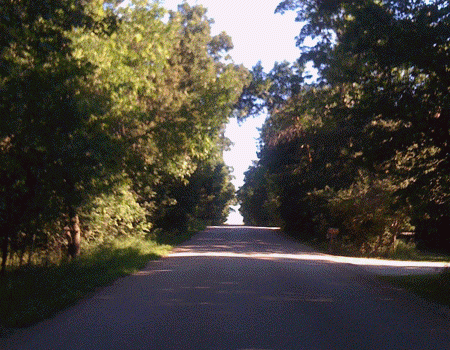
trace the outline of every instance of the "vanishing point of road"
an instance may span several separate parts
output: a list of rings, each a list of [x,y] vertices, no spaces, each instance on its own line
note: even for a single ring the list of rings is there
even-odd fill
[[[225,226],[208,228],[165,258],[151,262],[144,270],[118,281],[56,316],[33,327],[17,331],[9,338],[0,340],[0,345],[8,349],[213,349],[450,349],[450,314],[447,308],[423,300],[403,290],[387,286],[377,280],[369,266],[350,263],[319,253],[288,238],[275,229]],[[396,271],[404,267],[391,267]]]

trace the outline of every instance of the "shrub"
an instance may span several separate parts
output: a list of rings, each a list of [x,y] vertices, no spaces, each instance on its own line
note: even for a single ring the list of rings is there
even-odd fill
[[[133,236],[144,236],[151,228],[151,224],[147,220],[145,208],[141,207],[137,201],[137,195],[132,191],[129,183],[124,182],[117,185],[111,193],[104,193],[94,198],[82,207],[81,214],[82,221],[85,223],[84,231],[85,239],[90,242],[94,241],[100,243],[106,241],[113,240],[118,237]]]
[[[381,180],[372,178],[361,171],[355,182],[348,188],[337,191],[326,190],[322,195],[328,197],[328,204],[327,217],[322,219],[322,226],[328,224],[339,227],[341,232],[341,244],[364,255],[386,255],[394,249],[397,236],[402,230],[411,230],[407,208],[401,207],[396,207],[395,187],[390,179]]]

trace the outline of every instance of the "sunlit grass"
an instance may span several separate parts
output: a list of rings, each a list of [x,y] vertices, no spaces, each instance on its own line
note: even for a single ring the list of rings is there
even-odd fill
[[[169,253],[172,247],[151,241],[135,238],[127,238],[99,246],[86,249],[81,257],[72,262],[46,266],[31,266],[9,271],[1,277],[0,292],[0,334],[1,327],[6,328],[27,326],[49,317],[64,308],[89,295],[102,287],[110,284],[118,278],[133,273],[145,267],[149,260],[156,259]]]

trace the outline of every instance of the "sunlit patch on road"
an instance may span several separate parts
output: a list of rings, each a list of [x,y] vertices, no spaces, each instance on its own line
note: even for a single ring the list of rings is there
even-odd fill
[[[170,272],[173,270],[141,270],[143,271],[139,271],[132,274],[134,276],[146,276],[153,275],[160,272]]]
[[[229,224],[231,225],[226,224],[228,225],[216,226],[208,226],[207,229],[231,229],[236,228],[240,229],[253,230],[272,230],[277,231],[281,229],[278,227],[268,227],[248,226],[237,225]]]
[[[440,262],[401,261],[350,257],[338,256],[316,253],[301,253],[295,254],[264,252],[250,252],[223,251],[215,251],[219,246],[212,245],[210,251],[197,251],[188,249],[170,254],[170,257],[202,257],[225,258],[241,258],[278,261],[281,260],[306,261],[341,264],[349,264],[369,268],[372,272],[380,274],[399,274],[422,273],[436,273],[446,268],[450,267],[450,263]],[[239,245],[238,250],[241,251],[243,247]],[[224,249],[224,246],[220,246],[220,249]],[[227,248],[232,249],[229,245]]]
[[[224,226],[209,226],[199,237],[185,245],[174,250],[170,257],[186,258],[197,257],[225,258],[236,259],[242,258],[274,261],[309,262],[309,264],[332,264],[353,265],[372,273],[383,275],[401,275],[438,273],[444,269],[450,267],[450,263],[443,262],[404,261],[368,258],[360,258],[330,255],[313,251],[312,249],[293,240],[287,245],[283,246],[279,244],[277,231],[281,229],[277,227],[256,227],[228,225]]]

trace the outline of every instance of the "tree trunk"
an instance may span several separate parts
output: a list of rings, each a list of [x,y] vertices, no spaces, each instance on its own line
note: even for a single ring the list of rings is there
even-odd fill
[[[30,265],[31,265],[33,253],[34,253],[34,248],[36,235],[34,234],[33,233],[31,245],[29,247],[29,251],[28,260],[27,264]]]
[[[71,258],[75,258],[80,255],[81,241],[81,231],[79,217],[75,209],[72,206],[69,210],[69,238],[68,253]]]
[[[1,274],[4,274],[6,269],[6,265],[8,256],[8,248],[9,238],[6,234],[3,238],[2,245],[2,259],[1,270]]]

